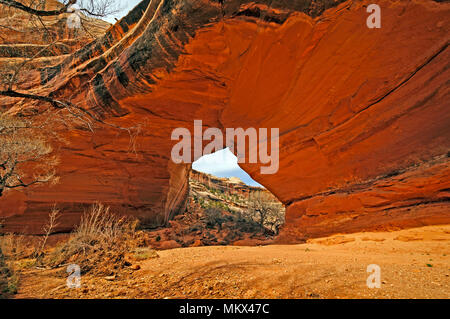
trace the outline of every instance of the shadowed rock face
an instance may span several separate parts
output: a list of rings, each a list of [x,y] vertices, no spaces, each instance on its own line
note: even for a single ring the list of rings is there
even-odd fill
[[[92,133],[85,130],[59,130],[71,143],[59,146],[61,183],[52,187],[42,186],[19,192],[9,191],[0,201],[1,216],[5,217],[5,231],[39,232],[53,202],[65,211],[59,230],[69,230],[76,222],[85,206],[95,201],[107,203],[118,211],[140,217],[148,225],[162,225],[185,206],[190,165],[176,165],[170,159],[172,129],[179,127],[193,128],[193,119],[202,119],[204,126],[224,128],[231,127],[280,127],[280,168],[276,175],[261,175],[257,164],[243,164],[242,168],[279,198],[287,207],[286,224],[279,241],[291,242],[307,236],[372,229],[381,229],[450,222],[450,164],[449,62],[450,4],[428,0],[414,1],[375,1],[382,9],[382,29],[369,29],[366,25],[368,1],[263,1],[154,0],[142,2],[103,36],[57,63],[28,76],[35,80],[33,88],[41,93],[68,100],[100,116],[110,123],[124,127],[139,126],[140,130],[130,153],[130,138],[127,132],[106,126]],[[17,108],[31,102],[1,99],[2,106]]]

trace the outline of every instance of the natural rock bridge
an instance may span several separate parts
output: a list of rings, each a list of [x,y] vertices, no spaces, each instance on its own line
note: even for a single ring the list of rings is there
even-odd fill
[[[32,91],[70,101],[121,127],[140,126],[140,131],[130,152],[130,137],[127,132],[106,126],[92,133],[87,130],[59,130],[71,143],[59,145],[61,182],[53,187],[42,186],[19,191],[10,191],[0,200],[0,215],[5,218],[5,231],[39,232],[53,203],[64,210],[59,229],[66,230],[73,226],[86,204],[100,201],[153,225],[163,224],[185,205],[190,165],[173,163],[170,158],[172,130],[177,127],[192,128],[194,119],[200,119],[208,127],[280,127],[280,171],[274,175],[260,175],[258,164],[241,165],[254,179],[265,186],[287,206],[286,226],[280,240],[291,241],[304,236],[314,236],[341,232],[450,222],[450,123],[449,66],[450,4],[431,0],[409,1],[386,1],[196,0],[145,0],[100,38],[56,64],[27,75],[35,82]],[[382,28],[370,30],[366,24],[368,3],[380,4],[382,15]],[[31,101],[3,98],[0,104],[17,107]]]

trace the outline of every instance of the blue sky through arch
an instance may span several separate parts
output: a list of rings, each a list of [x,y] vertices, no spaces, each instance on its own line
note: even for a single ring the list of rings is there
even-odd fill
[[[200,158],[192,164],[192,168],[198,171],[214,175],[218,177],[237,177],[242,180],[246,184],[251,186],[255,186],[264,187],[258,183],[251,178],[246,172],[239,167],[236,156],[227,148],[211,154],[205,155]]]

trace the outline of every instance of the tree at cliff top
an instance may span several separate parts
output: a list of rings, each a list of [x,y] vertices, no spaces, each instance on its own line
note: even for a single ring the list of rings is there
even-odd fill
[[[27,187],[35,184],[44,183],[56,183],[58,180],[53,167],[58,164],[58,160],[56,156],[52,155],[52,148],[46,141],[39,128],[33,128],[30,124],[20,119],[5,115],[0,115],[0,198],[5,190],[14,188]]]
[[[120,10],[117,0],[68,0],[60,2],[53,0],[43,0],[29,3],[10,0],[0,0],[0,11],[5,11],[8,16],[0,21],[0,28],[12,32],[18,32],[22,34],[20,38],[28,39],[29,33],[38,34],[41,49],[19,54],[23,61],[15,65],[7,72],[2,72],[2,81],[5,86],[0,88],[0,95],[14,98],[32,100],[50,104],[56,108],[67,108],[71,107],[70,101],[60,101],[47,96],[42,96],[36,93],[24,92],[18,83],[21,72],[26,72],[26,66],[42,56],[56,56],[60,54],[61,47],[67,48],[68,43],[64,43],[64,40],[77,40],[95,39],[99,32],[93,32],[93,20],[100,21],[91,17],[99,18],[114,14]],[[79,25],[71,26],[68,19],[74,15],[79,21]],[[17,39],[9,39],[1,36],[0,43],[15,43]],[[69,32],[69,39],[60,38],[64,30]],[[58,23],[65,20],[67,23]]]

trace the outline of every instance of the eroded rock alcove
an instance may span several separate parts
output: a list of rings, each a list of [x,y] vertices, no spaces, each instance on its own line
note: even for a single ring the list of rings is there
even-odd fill
[[[75,224],[85,206],[97,201],[112,205],[117,211],[137,216],[150,225],[162,225],[185,206],[190,165],[172,163],[170,156],[172,130],[177,127],[192,128],[194,119],[201,119],[207,127],[280,127],[280,168],[276,175],[260,175],[258,165],[243,163],[242,168],[279,198],[287,206],[286,225],[279,240],[291,242],[303,237],[371,229],[384,229],[450,222],[449,192],[450,184],[449,41],[450,4],[430,0],[410,1],[375,1],[382,9],[382,28],[370,30],[366,24],[368,4],[374,1],[271,1],[145,0],[124,18],[109,29],[104,37],[27,76],[33,83],[32,90],[71,102],[99,115],[109,123],[123,127],[140,127],[130,151],[130,137],[127,132],[104,126],[93,133],[86,130],[59,130],[71,143],[57,147],[62,161],[58,170],[61,180],[59,185],[8,192],[0,202],[0,214],[5,220],[5,231],[39,232],[53,203],[65,211],[59,230],[68,230]],[[1,106],[14,109],[33,102],[3,97]]]

